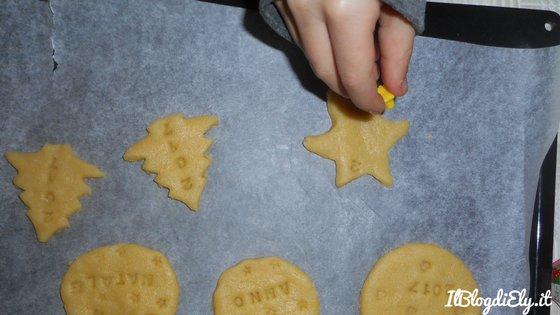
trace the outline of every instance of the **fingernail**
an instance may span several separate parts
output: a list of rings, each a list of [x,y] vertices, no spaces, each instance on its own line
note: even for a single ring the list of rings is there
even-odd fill
[[[382,114],[384,110],[384,108],[380,111],[376,110],[372,110],[368,111],[370,114],[375,115]]]
[[[406,91],[408,90],[408,82],[406,76],[405,79],[400,81],[400,84],[402,88]]]

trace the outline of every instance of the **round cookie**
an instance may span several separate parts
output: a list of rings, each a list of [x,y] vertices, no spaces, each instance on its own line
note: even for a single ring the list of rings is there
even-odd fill
[[[477,289],[477,285],[472,274],[461,260],[449,251],[433,244],[417,243],[411,243],[394,249],[379,259],[367,278],[361,293],[360,302],[361,315],[386,314],[425,314],[429,315],[444,314],[459,314],[468,315],[481,314],[481,307],[444,307],[448,302],[449,295],[447,291],[460,289],[472,292]]]
[[[248,314],[255,315],[280,314],[318,315],[320,311],[318,295],[310,277],[293,264],[276,257],[267,257],[258,259],[246,259],[225,271],[220,277],[213,298],[214,315],[243,315]]]
[[[61,288],[61,295],[67,315],[102,315],[117,314],[128,315],[137,314],[170,315],[175,314],[177,308],[179,293],[179,286],[174,272],[165,256],[160,252],[135,244],[119,244],[98,248],[81,255],[71,264],[62,281]]]

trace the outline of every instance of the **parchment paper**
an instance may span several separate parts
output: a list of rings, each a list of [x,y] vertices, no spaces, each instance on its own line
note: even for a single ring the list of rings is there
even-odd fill
[[[389,250],[409,242],[432,242],[452,251],[470,267],[484,297],[495,297],[498,290],[529,290],[528,243],[538,168],[558,129],[560,103],[558,63],[559,49],[523,50],[485,47],[417,37],[409,73],[409,90],[384,117],[394,120],[405,118],[411,122],[409,133],[390,150],[394,186],[386,188],[369,175],[336,189],[334,163],[307,151],[301,143],[306,135],[325,133],[331,126],[325,103],[326,87],[315,78],[302,52],[270,31],[255,11],[190,1],[94,1],[54,0],[49,3],[36,1],[1,2],[0,11],[1,60],[0,65],[0,151],[35,152],[46,143],[70,143],[78,156],[106,172],[106,178],[85,180],[93,191],[80,199],[84,209],[70,218],[70,227],[55,234],[47,243],[39,243],[12,180],[17,172],[3,157],[0,161],[0,314],[65,314],[58,289],[71,260],[97,247],[119,243],[137,243],[165,253],[177,275],[181,290],[177,314],[212,314],[212,293],[222,272],[245,258],[274,255],[290,261],[311,276],[320,297],[322,314],[358,314],[360,290],[374,263]],[[126,149],[146,134],[146,127],[157,118],[181,112],[187,117],[205,114],[217,115],[221,123],[206,134],[216,142],[209,150],[213,157],[198,212],[191,211],[181,202],[167,198],[167,191],[153,182],[154,176],[141,171],[141,162],[125,162],[122,157]],[[519,314],[523,309],[493,308],[490,314]]]

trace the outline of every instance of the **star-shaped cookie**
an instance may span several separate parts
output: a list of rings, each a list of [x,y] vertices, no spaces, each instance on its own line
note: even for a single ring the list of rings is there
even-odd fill
[[[335,183],[340,187],[365,174],[370,174],[380,181],[385,187],[393,184],[393,178],[390,172],[389,157],[388,153],[391,147],[408,132],[409,124],[408,120],[391,121],[378,114],[376,115],[362,111],[353,105],[351,101],[340,96],[329,90],[327,94],[327,105],[329,114],[332,120],[332,127],[328,132],[320,135],[306,137],[303,143],[308,150],[321,156],[335,161],[337,172]]]
[[[212,115],[208,115],[186,118],[180,113],[158,119],[147,127],[149,134],[130,147],[124,154],[124,159],[128,161],[145,160],[141,168],[149,173],[158,173],[154,180],[160,185],[169,189],[169,197],[184,202],[191,210],[197,210],[199,206],[199,200],[206,182],[206,171],[211,162],[212,154],[204,155],[213,143],[213,140],[203,136],[210,128],[218,124],[218,118]]]
[[[58,230],[69,227],[68,218],[82,208],[79,198],[91,193],[91,189],[83,180],[87,177],[105,177],[104,172],[74,155],[71,146],[67,144],[54,144],[46,143],[40,151],[28,153],[6,152],[4,157],[18,170],[18,174],[13,181],[16,186],[24,190],[19,196],[29,209],[26,213],[32,222],[36,230],[39,242],[45,242]]]

